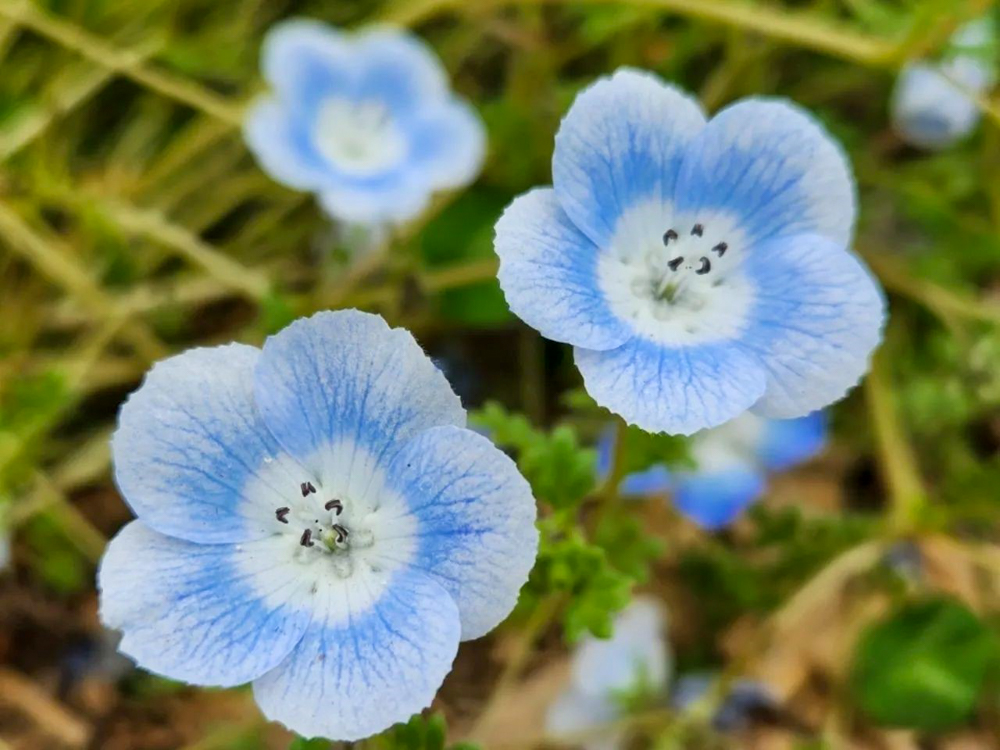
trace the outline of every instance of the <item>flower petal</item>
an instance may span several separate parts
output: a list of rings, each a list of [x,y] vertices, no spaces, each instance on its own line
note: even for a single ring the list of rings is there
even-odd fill
[[[626,325],[612,314],[598,286],[597,273],[598,248],[578,230],[562,210],[554,190],[545,188],[532,190],[516,199],[506,210],[496,226],[495,249],[501,261],[498,277],[507,301],[513,312],[547,338],[599,350],[614,348],[628,340],[631,334]]]
[[[451,100],[439,106],[424,108],[412,123],[410,154],[414,169],[418,170],[433,190],[450,189],[466,185],[474,180],[481,170],[486,151],[486,135],[482,121],[477,113],[470,105],[458,100]]]
[[[744,99],[718,113],[692,143],[684,159],[675,193],[678,210],[707,226],[716,212],[736,220],[750,243],[776,236],[810,232],[824,235],[846,246],[851,243],[856,209],[855,186],[850,166],[840,146],[833,140],[809,113],[784,101],[754,98]]]
[[[399,509],[413,516],[418,544],[410,564],[438,581],[456,601],[461,616],[462,640],[480,637],[494,628],[510,613],[534,563],[537,551],[536,506],[530,487],[511,459],[483,436],[470,430],[453,427],[436,427],[419,434],[400,451],[387,473],[405,502]]]
[[[960,58],[951,62],[946,73],[941,67],[917,62],[905,67],[898,77],[893,94],[891,105],[893,126],[906,141],[918,147],[931,150],[947,148],[971,133],[978,123],[980,116],[980,109],[966,91],[978,92],[982,87],[956,85],[953,81],[962,78],[951,74],[970,66],[969,62]],[[975,70],[975,62],[970,65]]]
[[[827,433],[827,419],[824,411],[817,411],[804,417],[787,420],[767,420],[757,450],[758,456],[765,467],[773,471],[784,471],[815,456],[825,447]]]
[[[245,142],[257,161],[268,174],[282,185],[297,190],[311,191],[327,185],[337,177],[326,161],[316,150],[311,138],[305,129],[306,122],[294,116],[274,98],[262,98],[253,104],[244,119],[243,130]]]
[[[647,431],[689,435],[699,430],[726,422],[752,406],[764,392],[766,379],[760,360],[734,341],[696,346],[668,347],[637,337],[619,348],[604,352],[576,347],[575,361],[584,379],[586,390],[600,404]]]
[[[662,605],[652,597],[639,595],[615,618],[613,634],[610,639],[600,639],[590,636],[584,637],[575,653],[572,665],[572,677],[575,690],[581,694],[612,699],[617,695],[640,687],[656,693],[668,683],[673,660],[665,638],[666,617]]]
[[[719,529],[729,524],[749,505],[763,494],[766,484],[764,476],[748,465],[724,470],[683,475],[677,479],[673,502],[678,511],[702,527],[711,530]]]
[[[684,150],[705,124],[705,118],[698,104],[686,94],[652,74],[623,68],[609,78],[600,79],[578,95],[556,135],[553,159],[553,181],[563,208],[579,229],[601,248],[609,245],[619,219],[628,209],[645,199],[656,199],[667,204],[671,201]]]
[[[426,208],[432,196],[424,177],[414,170],[398,169],[373,178],[362,178],[339,177],[336,182],[323,186],[318,200],[328,216],[341,221],[373,225],[385,222],[402,223],[416,217]]]
[[[164,534],[199,543],[233,542],[262,537],[273,530],[275,507],[308,477],[306,471],[283,453],[256,412],[253,399],[253,372],[262,352],[254,347],[235,345],[194,349],[157,363],[122,408],[111,444],[117,485],[130,507],[148,526]]]
[[[358,91],[361,98],[374,98],[387,103],[395,115],[405,117],[416,113],[426,106],[444,101],[450,94],[447,74],[434,50],[417,36],[391,27],[376,27],[361,33],[354,41],[354,52],[361,64],[361,77]]]
[[[455,659],[461,629],[457,607],[448,593],[435,581],[414,571],[398,570],[393,574],[382,595],[373,602],[365,600],[364,592],[360,592],[361,606],[352,601],[351,594],[357,587],[321,588],[314,603],[318,616],[300,643],[285,662],[253,683],[255,697],[265,715],[282,723],[299,734],[352,742],[376,733],[428,707]]]
[[[758,288],[756,308],[751,315],[753,322],[743,336],[742,343],[759,354],[768,372],[767,392],[754,409],[756,413],[773,418],[791,418],[805,415],[839,400],[857,383],[868,369],[870,356],[880,341],[886,313],[881,291],[867,269],[855,256],[828,239],[815,235],[802,235],[769,242],[754,250],[755,261],[747,266]]]
[[[422,430],[439,425],[465,425],[465,412],[441,372],[430,361],[408,331],[390,328],[380,316],[352,310],[320,313],[295,322],[266,341],[255,375],[256,403],[265,422],[283,447],[320,475],[324,465],[338,460],[332,449],[337,442],[350,441],[367,451],[377,463],[392,449]]]
[[[236,546],[195,544],[159,534],[136,520],[123,528],[109,544],[98,574],[101,621],[108,627],[124,631],[119,648],[145,669],[171,678],[200,685],[232,686],[250,682],[283,661],[303,636],[309,618],[284,607],[281,601],[292,599],[297,589],[293,570],[276,571],[273,537]],[[271,590],[271,598],[266,602],[255,586],[255,581],[267,581]]]
[[[578,744],[586,750],[616,750],[622,746],[623,730],[612,727],[614,721],[621,718],[622,711],[610,696],[596,697],[570,689],[560,695],[550,706],[546,714],[545,727],[547,732],[554,735],[565,735],[574,737],[574,745]],[[587,734],[583,742],[577,742],[576,735]],[[604,725],[609,725],[599,731],[593,731]]]
[[[332,95],[352,93],[357,89],[360,71],[357,55],[349,38],[332,27],[317,21],[306,19],[292,19],[274,25],[264,40],[261,56],[261,67],[265,78],[276,91],[281,102],[292,110],[296,119],[311,121],[317,110],[320,102]]]

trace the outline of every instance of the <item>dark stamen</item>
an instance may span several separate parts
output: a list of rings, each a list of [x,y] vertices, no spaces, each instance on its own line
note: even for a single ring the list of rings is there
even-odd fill
[[[336,542],[339,544],[343,543],[349,535],[349,533],[347,529],[339,524],[335,524],[330,528],[337,533],[337,537]]]
[[[673,229],[669,229],[663,236],[663,243],[665,246],[668,245],[670,241],[678,239],[678,233]]]
[[[311,547],[315,544],[311,538],[312,534],[311,529],[306,529],[303,533],[300,539],[300,545],[307,547]]]
[[[300,484],[300,488],[302,496],[305,497],[312,493],[316,492],[315,488],[311,482],[304,482]]]
[[[343,503],[338,499],[332,499],[325,504],[324,507],[327,510],[334,510],[338,516],[342,513],[343,509]]]
[[[721,242],[712,248],[713,251],[717,253],[720,258],[723,256],[728,248],[727,242]]]
[[[684,260],[683,256],[680,256],[668,262],[667,264],[671,271],[676,271]]]
[[[699,223],[700,224],[695,224],[690,233],[695,236],[702,237],[704,228],[703,225]]]
[[[711,262],[707,257],[703,257],[699,260],[701,261],[701,266],[696,272],[697,275],[703,275],[708,273],[711,269]]]
[[[275,512],[276,518],[279,522],[287,524],[288,522],[287,518],[286,518],[290,511],[290,507],[281,507],[277,508]]]

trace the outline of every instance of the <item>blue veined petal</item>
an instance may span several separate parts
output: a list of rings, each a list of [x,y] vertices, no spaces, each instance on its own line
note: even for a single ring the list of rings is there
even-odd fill
[[[575,359],[589,394],[600,404],[647,431],[689,435],[699,430],[726,422],[751,407],[764,393],[766,379],[761,360],[735,342],[669,347],[637,337],[617,349],[603,352],[576,347]]]
[[[138,390],[123,405],[111,444],[117,485],[132,510],[150,527],[165,534],[200,543],[235,542],[264,536],[274,530],[274,511],[283,497],[294,496],[301,482],[310,479],[307,471],[283,453],[256,411],[253,398],[253,372],[262,352],[255,348],[235,343],[227,346],[193,349],[155,364]]]
[[[281,722],[300,735],[353,741],[375,734],[429,706],[451,666],[458,649],[460,630],[458,610],[451,596],[435,581],[415,571],[397,570],[378,599],[359,606],[351,602],[350,589],[321,588],[313,624],[285,662],[254,682],[254,695],[266,717]]]
[[[817,411],[804,417],[788,420],[768,420],[762,433],[760,443],[757,447],[757,454],[765,467],[773,471],[782,471],[808,460],[821,452],[825,445],[827,436],[827,419],[824,411]]]
[[[266,341],[255,374],[256,402],[264,421],[286,450],[320,473],[325,462],[331,460],[330,447],[337,442],[349,441],[366,450],[377,463],[404,441],[427,428],[440,425],[464,426],[466,417],[459,400],[439,370],[430,361],[407,330],[390,328],[380,316],[352,310],[319,313],[295,322]]]
[[[815,235],[803,235],[773,240],[755,249],[747,268],[758,288],[756,308],[751,312],[752,323],[743,335],[742,344],[758,353],[768,372],[767,392],[753,411],[770,418],[791,418],[805,415],[841,399],[866,373],[871,355],[881,339],[886,313],[882,292],[861,260],[826,238]]]
[[[631,332],[623,322],[613,315],[598,285],[596,274],[599,250],[569,219],[560,206],[554,190],[545,188],[533,190],[517,198],[506,210],[496,226],[495,248],[501,262],[498,278],[509,306],[520,318],[550,339],[601,350],[619,346],[630,338]]]
[[[679,476],[674,491],[673,502],[678,511],[702,527],[711,530],[719,529],[731,523],[748,506],[763,494],[767,482],[761,472],[749,466],[703,473],[695,472]]]
[[[531,489],[511,459],[484,437],[470,430],[453,427],[436,427],[419,434],[400,451],[386,473],[406,503],[399,506],[416,519],[417,549],[410,564],[438,581],[456,601],[460,613],[463,640],[480,637],[494,628],[510,613],[534,563],[537,551],[536,508]]]
[[[698,104],[686,94],[652,74],[630,69],[622,69],[609,78],[602,78],[579,94],[556,134],[553,162],[553,182],[563,209],[580,230],[602,248],[608,247],[619,219],[627,210],[644,199],[656,199],[668,205],[671,201],[684,150],[705,124],[705,118]]]
[[[278,182],[290,188],[310,191],[319,189],[335,181],[336,176],[327,161],[319,154],[307,129],[311,123],[295,115],[274,98],[263,98],[255,103],[248,112],[243,122],[243,134],[248,147],[263,169]]]
[[[683,162],[675,193],[678,210],[703,223],[710,222],[712,215],[718,212],[737,219],[750,244],[776,236],[810,232],[826,236],[847,247],[852,239],[856,208],[855,185],[849,164],[840,146],[832,139],[811,115],[785,101],[752,98],[739,101],[718,113],[691,144]]]
[[[410,157],[413,169],[418,170],[432,190],[456,188],[472,182],[480,172],[486,151],[486,135],[483,124],[477,112],[467,103],[457,100],[452,100],[437,106],[425,107],[410,124]]]
[[[420,112],[423,108],[444,102],[450,95],[447,74],[434,50],[418,37],[405,31],[388,27],[377,27],[361,33],[354,41],[354,52],[361,66],[358,97],[375,99],[387,103],[394,115],[405,118]]]
[[[136,520],[123,528],[109,544],[98,574],[101,621],[108,627],[124,631],[119,649],[147,670],[175,679],[200,685],[235,686],[256,679],[283,661],[303,636],[310,618],[282,605],[302,593],[292,565],[282,566],[275,548],[275,537],[238,544],[195,544],[159,534]],[[257,586],[261,586],[270,594],[266,602]]]
[[[262,50],[261,65],[264,76],[274,89],[280,102],[291,111],[294,118],[312,122],[321,102],[331,96],[354,96],[361,76],[359,60],[350,38],[324,23],[307,19],[292,19],[274,25],[265,38]]]

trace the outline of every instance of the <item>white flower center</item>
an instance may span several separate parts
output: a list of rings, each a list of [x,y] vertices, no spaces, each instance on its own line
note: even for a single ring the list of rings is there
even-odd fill
[[[406,148],[405,141],[388,108],[382,103],[376,100],[353,101],[345,98],[338,97],[328,99],[321,104],[312,134],[316,147],[322,156],[338,169],[349,174],[362,177],[375,175],[397,164],[404,155]]]
[[[728,216],[714,212],[703,217],[679,216],[669,204],[649,200],[626,212],[619,221],[610,247],[600,258],[598,268],[599,283],[613,313],[630,323],[638,335],[665,345],[675,346],[702,343],[733,338],[745,327],[754,296],[754,289],[741,269],[746,243],[737,223]]]
[[[276,606],[289,605],[305,611],[320,612],[330,623],[360,613],[379,600],[396,571],[411,564],[418,547],[418,520],[410,511],[405,499],[390,487],[382,467],[370,452],[348,439],[321,449],[302,464],[283,454],[266,460],[256,479],[244,491],[247,504],[255,509],[254,516],[266,524],[267,562],[237,556],[237,561],[261,598]]]

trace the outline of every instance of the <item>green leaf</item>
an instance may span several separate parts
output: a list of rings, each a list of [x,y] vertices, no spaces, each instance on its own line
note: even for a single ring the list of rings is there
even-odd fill
[[[935,732],[950,729],[970,719],[975,709],[990,669],[996,665],[998,654],[998,637],[972,612],[960,602],[949,599],[934,599],[905,605],[886,619],[870,627],[861,637],[854,657],[850,685],[855,702],[872,720],[880,724]]]
[[[288,750],[330,750],[333,744],[328,740],[321,738],[306,739],[306,738],[299,737],[292,740],[289,746]]]

